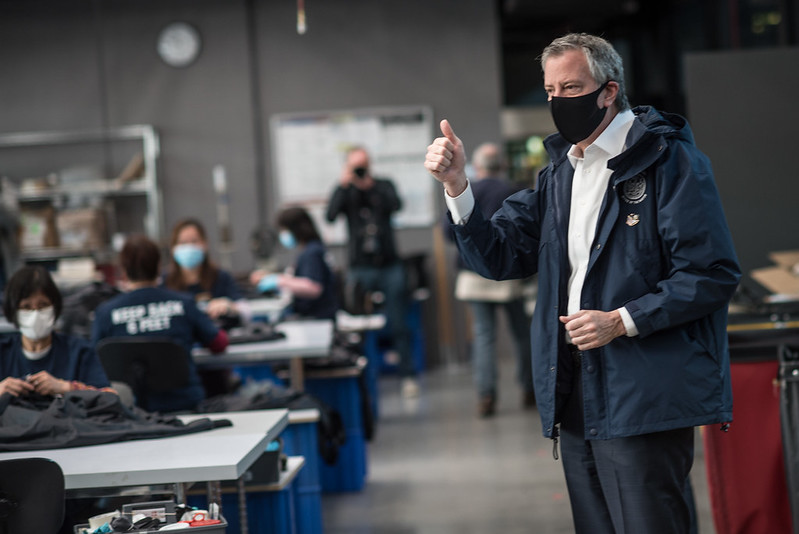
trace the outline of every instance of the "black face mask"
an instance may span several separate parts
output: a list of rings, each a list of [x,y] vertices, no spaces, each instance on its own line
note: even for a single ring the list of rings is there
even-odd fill
[[[589,137],[602,121],[606,114],[608,108],[599,108],[596,103],[598,95],[607,86],[608,82],[604,82],[595,92],[576,97],[551,97],[550,104],[550,110],[556,126],[561,135],[570,143],[575,144]]]

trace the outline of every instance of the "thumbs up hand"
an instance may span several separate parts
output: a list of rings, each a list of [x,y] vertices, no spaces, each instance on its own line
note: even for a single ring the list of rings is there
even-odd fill
[[[454,131],[448,121],[445,119],[441,121],[440,126],[443,136],[435,139],[432,144],[428,146],[424,166],[433,176],[437,180],[443,184],[447,194],[452,197],[458,196],[466,189],[467,181],[465,170],[466,159],[463,144],[459,138],[455,135]]]

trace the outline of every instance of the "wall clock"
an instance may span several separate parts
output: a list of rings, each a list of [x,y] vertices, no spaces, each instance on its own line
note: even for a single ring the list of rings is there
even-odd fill
[[[158,54],[165,63],[173,67],[185,67],[191,64],[199,55],[201,47],[201,40],[199,32],[190,24],[183,22],[173,22],[162,29],[158,36],[157,47]]]

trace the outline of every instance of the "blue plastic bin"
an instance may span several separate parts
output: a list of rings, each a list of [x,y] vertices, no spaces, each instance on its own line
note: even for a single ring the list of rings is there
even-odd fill
[[[318,447],[317,422],[304,422],[302,423],[290,423],[281,435],[283,442],[283,450],[290,456],[302,455],[305,459],[305,465],[294,481],[294,505],[297,522],[297,534],[319,534],[323,533],[320,473],[320,459]]]
[[[293,483],[279,491],[272,491],[252,492],[248,490],[246,495],[248,527],[251,534],[297,534],[296,526],[296,518],[293,495]],[[239,514],[238,493],[223,493],[221,497],[221,505],[228,525],[227,530],[228,534],[241,532],[241,524]],[[205,495],[188,495],[187,504],[200,508],[207,508],[207,499]]]
[[[339,412],[342,418],[346,434],[346,441],[339,449],[339,456],[334,466],[320,461],[320,479],[323,492],[336,492],[359,491],[365,485],[367,470],[367,454],[361,404],[362,400],[358,384],[359,376],[320,377],[322,373],[318,373],[316,377],[308,377],[305,382],[306,390]],[[360,371],[355,367],[353,373]]]

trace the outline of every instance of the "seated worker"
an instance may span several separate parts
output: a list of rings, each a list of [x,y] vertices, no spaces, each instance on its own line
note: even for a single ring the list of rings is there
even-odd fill
[[[106,374],[92,346],[84,339],[54,332],[54,326],[62,310],[62,297],[48,271],[40,266],[27,266],[21,268],[9,279],[4,292],[3,311],[7,319],[21,331],[0,335],[0,394],[7,393],[16,396],[31,394],[54,395],[82,389],[100,389],[112,391]]]
[[[260,291],[265,292],[278,289],[289,291],[292,295],[292,303],[286,313],[287,317],[326,319],[334,319],[339,306],[338,302],[335,276],[327,260],[327,252],[313,221],[305,209],[298,207],[284,208],[278,215],[277,222],[280,243],[289,250],[298,248],[299,253],[293,268],[282,274],[269,274],[262,270],[256,270],[250,275],[250,280]]]
[[[123,278],[127,283],[129,291],[102,303],[96,310],[92,330],[92,340],[95,344],[102,338],[124,336],[168,336],[184,346],[188,355],[190,374],[188,385],[170,392],[151,396],[151,411],[166,412],[192,410],[206,396],[191,355],[191,350],[195,343],[199,343],[216,353],[224,351],[228,343],[227,334],[216,326],[206,314],[199,310],[194,300],[186,294],[158,287],[160,252],[158,246],[146,236],[136,235],[128,238],[119,255]]]
[[[190,293],[210,317],[224,324],[231,322],[236,323],[249,318],[249,310],[231,274],[215,265],[209,258],[206,233],[201,223],[194,218],[186,218],[174,225],[170,241],[171,256],[162,285],[168,289]]]
[[[171,253],[166,273],[162,281],[162,287],[190,294],[204,311],[221,327],[229,329],[249,320],[250,315],[248,303],[242,296],[231,274],[221,269],[210,260],[205,229],[198,219],[186,218],[177,223],[173,228],[169,248]],[[230,392],[235,380],[230,369],[201,369],[199,373],[206,395],[210,397]]]

